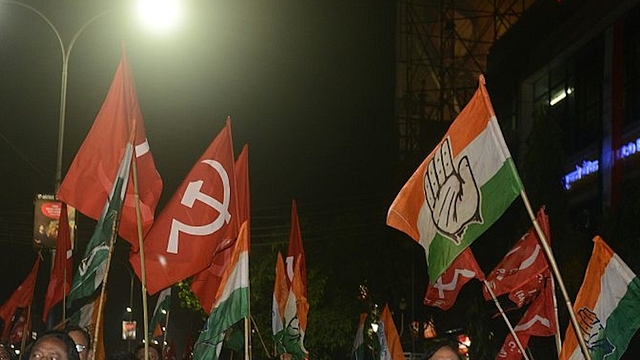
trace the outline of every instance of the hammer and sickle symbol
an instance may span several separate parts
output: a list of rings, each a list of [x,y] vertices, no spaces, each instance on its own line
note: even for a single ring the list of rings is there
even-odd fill
[[[182,198],[181,203],[191,209],[197,199],[217,211],[220,215],[210,223],[203,225],[191,225],[183,223],[176,219],[172,219],[172,223],[167,248],[167,252],[177,254],[178,252],[179,233],[182,232],[192,235],[203,236],[209,235],[214,233],[224,226],[225,223],[229,223],[231,219],[231,215],[229,211],[231,189],[228,175],[222,164],[214,160],[209,159],[201,161],[210,166],[219,174],[223,187],[223,197],[222,202],[202,192],[201,189],[204,182],[201,180],[190,182]]]

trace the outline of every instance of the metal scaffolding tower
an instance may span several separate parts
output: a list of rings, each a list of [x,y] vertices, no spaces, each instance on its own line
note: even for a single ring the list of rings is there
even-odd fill
[[[492,44],[512,26],[535,0],[398,0],[398,8],[396,84],[396,114],[400,163],[414,163],[417,159],[421,160],[449,126],[477,88],[478,76],[486,70],[486,58]]]

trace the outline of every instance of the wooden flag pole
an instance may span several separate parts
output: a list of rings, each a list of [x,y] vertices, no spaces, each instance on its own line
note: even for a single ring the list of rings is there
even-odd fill
[[[537,221],[527,195],[523,188],[520,193],[527,211],[540,240],[542,246],[546,254],[561,292],[569,313],[571,322],[575,331],[576,337],[579,343],[582,352],[586,360],[591,360],[591,357],[583,337],[581,336],[582,332],[566,289],[558,268],[557,263],[545,235]]]
[[[146,277],[145,256],[143,242],[143,233],[140,206],[140,201],[138,188],[137,165],[135,159],[132,163],[133,176],[134,190],[135,206],[139,248],[140,258],[141,282],[141,287],[143,307],[144,346],[145,360],[149,360],[149,342],[148,319],[147,291],[146,286]]]
[[[560,355],[562,347],[561,337],[558,316],[558,309],[555,288],[555,281],[552,275],[549,280],[551,280],[553,303],[555,319],[556,331],[555,335],[555,339],[558,357]]]
[[[118,211],[114,211],[115,220],[114,220],[112,225],[110,241],[106,267],[104,276],[101,287],[101,292],[98,307],[98,311],[94,330],[92,346],[92,351],[95,357],[97,353],[98,342],[100,329],[100,325],[102,318],[103,307],[107,284],[109,271],[112,259],[114,249],[114,245],[116,240],[120,214]]]
[[[495,304],[508,327],[508,328],[516,343],[522,355],[526,360],[530,360],[524,348],[511,323],[507,317],[503,309],[499,303],[495,294],[486,280],[482,280],[484,284],[491,296]]]
[[[255,323],[255,319],[250,314],[250,318],[251,322],[256,330],[256,332],[260,341],[267,356],[271,356],[271,355],[268,350],[268,348],[262,337],[256,322]]]

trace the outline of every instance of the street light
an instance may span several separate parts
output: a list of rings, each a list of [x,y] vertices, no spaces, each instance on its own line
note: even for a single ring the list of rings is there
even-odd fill
[[[59,120],[57,150],[55,178],[55,192],[57,192],[62,180],[62,163],[65,125],[66,101],[69,57],[77,40],[86,28],[100,18],[108,14],[116,11],[116,9],[107,9],[95,15],[85,22],[75,33],[69,42],[66,46],[56,26],[41,11],[30,5],[18,1],[10,0],[0,0],[0,4],[15,5],[28,10],[38,16],[41,20],[45,22],[55,35],[57,39],[61,53],[62,65],[61,80]],[[173,25],[168,22],[173,18],[168,14],[172,14],[175,18],[173,24],[177,19],[176,15],[180,14],[180,8],[176,0],[158,0],[150,1],[140,0],[140,4],[144,3],[147,5],[138,7],[144,10],[147,24],[163,24],[163,26]]]

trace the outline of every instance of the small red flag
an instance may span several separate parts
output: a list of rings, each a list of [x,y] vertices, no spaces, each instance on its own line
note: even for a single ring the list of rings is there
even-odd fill
[[[35,263],[30,272],[22,283],[14,292],[11,296],[0,308],[0,316],[4,321],[3,340],[7,337],[10,329],[11,321],[17,309],[22,308],[28,308],[32,303],[34,292],[40,261],[40,255],[38,254]]]
[[[306,260],[302,240],[302,239],[297,210],[297,204],[294,198],[292,201],[291,220],[291,224],[289,241],[287,255],[286,260],[285,258],[288,282],[291,285],[294,273],[294,264],[300,261],[300,271],[303,287],[303,296],[307,296]]]
[[[69,292],[71,284],[73,271],[73,264],[69,223],[67,209],[67,205],[63,202],[61,207],[61,211],[58,223],[58,232],[54,262],[45,298],[42,321],[45,322],[52,307],[63,299]]]
[[[192,292],[197,296],[203,308],[208,314],[212,309],[215,299],[224,271],[231,260],[231,256],[233,249],[230,242],[225,248],[218,250],[214,253],[212,263],[208,268],[194,276],[191,287]],[[238,218],[240,223],[249,220],[250,210],[250,195],[248,163],[248,145],[245,145],[237,159],[235,165],[236,182],[238,198]]]
[[[113,184],[131,132],[134,126],[136,131],[134,140],[135,152],[134,160],[137,166],[139,198],[142,221],[143,235],[147,233],[153,223],[155,210],[162,191],[162,181],[156,169],[146,136],[143,120],[136,94],[134,81],[129,66],[125,50],[105,100],[88,134],[76,155],[67,174],[58,191],[58,198],[94,220],[99,219]],[[128,184],[119,227],[119,234],[131,244],[132,251],[137,251],[139,246],[133,181],[130,177]]]
[[[470,248],[468,246],[453,262],[437,280],[432,284],[429,282],[423,303],[428,306],[438,307],[444,310],[448,310],[453,306],[462,287],[473,278],[477,278],[484,281],[484,274],[480,268]]]
[[[145,239],[144,245],[147,279],[147,287],[149,294],[153,294],[205,269],[210,265],[215,251],[231,245],[238,235],[237,207],[233,149],[230,118],[226,125],[205,151],[186,177],[155,222]],[[131,253],[130,262],[137,275],[141,277],[140,253]]]
[[[517,325],[514,329],[522,345],[526,350],[530,336],[553,336],[556,332],[556,317],[553,302],[553,293],[551,283],[552,280],[549,271],[547,270],[544,277],[542,289],[540,293],[531,304]],[[508,334],[506,339],[496,358],[500,360],[521,360],[522,354],[518,348],[512,334]]]
[[[544,250],[541,245],[540,240],[534,228],[531,228],[515,245],[506,255],[503,259],[487,277],[487,282],[492,289],[496,296],[517,291],[528,282],[542,273],[549,267]],[[550,234],[548,218],[543,209],[540,209],[537,215],[537,221],[542,229],[549,242],[550,242]],[[486,288],[482,288],[485,300],[491,299],[491,295]]]

